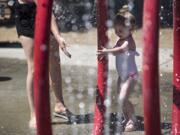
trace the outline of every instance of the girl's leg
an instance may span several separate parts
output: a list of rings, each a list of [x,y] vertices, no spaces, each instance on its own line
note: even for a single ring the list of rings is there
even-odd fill
[[[136,119],[134,111],[134,108],[132,104],[128,99],[130,94],[130,91],[133,89],[136,82],[137,81],[132,78],[130,76],[127,80],[121,83],[121,87],[119,95],[119,100],[122,111],[125,116],[125,117],[128,121],[130,120],[135,123],[136,123],[137,120]]]
[[[128,117],[126,111],[126,104],[129,94],[129,89],[130,79],[128,79],[125,81],[119,80],[121,79],[119,76],[118,81],[118,89],[119,95],[118,99],[120,106],[120,108],[122,112],[126,119],[128,119]]]
[[[56,103],[55,104],[55,112],[64,112],[66,109],[64,102],[62,88],[62,78],[60,62],[59,49],[59,47],[57,43],[53,37],[51,35],[50,41],[51,45],[50,46],[50,50],[49,65],[51,84],[53,91],[54,91]]]
[[[122,95],[127,93],[121,92],[121,88],[123,83],[121,83],[122,81],[120,76],[119,75],[117,82],[117,91],[119,94],[118,101],[120,105],[120,109],[119,112],[124,113],[121,115],[123,115],[125,119],[124,118],[123,123],[126,123],[126,120],[128,119],[128,115],[127,117],[125,111],[123,108],[124,104],[125,100],[124,102],[125,98],[124,97],[126,96]]]
[[[20,40],[25,53],[25,54],[27,61],[28,70],[27,75],[26,86],[27,94],[30,110],[30,117],[29,126],[33,128],[34,127],[36,126],[35,118],[34,103],[33,89],[33,85],[34,69],[33,52],[33,39],[28,37],[22,36],[20,36]]]
[[[127,101],[125,106],[127,107],[125,107],[126,111],[126,116],[127,114],[128,119],[136,123],[137,121],[135,114],[135,112],[133,104],[128,100]]]

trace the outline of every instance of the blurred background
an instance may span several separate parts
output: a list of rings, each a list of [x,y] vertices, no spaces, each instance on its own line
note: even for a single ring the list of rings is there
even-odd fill
[[[53,118],[53,130],[55,135],[91,135],[93,124],[93,117],[95,98],[96,89],[97,57],[96,53],[97,49],[96,6],[95,0],[54,0],[53,10],[57,18],[61,33],[63,37],[70,46],[68,49],[72,54],[72,58],[68,59],[63,53],[60,53],[61,59],[63,86],[63,90],[65,102],[71,111],[83,118],[80,123],[75,123],[71,124],[62,122]],[[0,135],[31,135],[31,132],[28,127],[29,111],[25,88],[26,67],[25,55],[19,41],[14,22],[14,17],[13,0],[0,0],[0,112]],[[159,16],[160,20],[159,43],[160,48],[159,55],[159,60],[160,70],[159,74],[160,80],[161,119],[161,127],[163,135],[171,135],[171,117],[172,91],[172,69],[173,53],[172,51],[173,45],[172,0],[161,0],[160,11]],[[117,38],[112,27],[112,21],[117,12],[123,5],[127,5],[131,8],[131,12],[135,15],[137,24],[137,30],[134,31],[133,36],[137,46],[137,51],[141,54],[136,59],[140,76],[137,87],[131,96],[131,100],[135,106],[137,116],[140,123],[140,128],[135,132],[123,134],[126,135],[144,135],[144,124],[142,88],[142,80],[141,75],[142,67],[143,33],[142,27],[143,5],[143,0],[107,0],[108,4],[108,35],[110,45],[114,46],[117,40]],[[107,103],[110,103],[107,113],[107,120],[111,114],[117,115],[118,109],[116,85],[117,74],[115,70],[114,56],[109,56],[109,65],[108,84],[109,98]],[[106,127],[111,133],[108,132],[104,135],[114,135],[112,126],[115,121],[109,119],[110,125]],[[53,101],[51,105],[53,108]]]
[[[77,30],[81,28],[84,28],[86,24],[85,25],[86,20],[94,26],[96,26],[96,21],[95,12],[96,14],[95,0],[54,0],[55,5],[61,5],[59,6],[54,6],[55,9],[59,11],[60,10],[63,12],[59,13],[61,12],[57,13],[62,15],[57,19],[60,19],[59,23],[61,28],[61,30]],[[113,19],[114,16],[123,5],[128,4],[132,4],[132,10],[131,12],[135,15],[137,23],[137,26],[140,27],[142,26],[143,4],[143,0],[108,0],[109,19]],[[13,0],[0,0],[0,26],[4,25],[5,26],[10,26],[14,25],[14,21]],[[168,0],[161,0],[160,17],[160,23],[161,27],[172,27],[172,1]],[[76,28],[72,26],[76,25]]]

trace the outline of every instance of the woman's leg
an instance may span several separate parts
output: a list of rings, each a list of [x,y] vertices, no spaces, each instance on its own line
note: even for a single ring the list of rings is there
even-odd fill
[[[51,35],[50,42],[50,50],[49,65],[51,84],[53,90],[55,95],[56,104],[55,105],[55,112],[63,112],[67,109],[66,108],[64,104],[63,94],[62,89],[62,78],[60,62],[59,49],[59,47],[57,43],[53,37]]]
[[[34,69],[33,53],[34,49],[33,51],[34,46],[33,43],[33,39],[28,37],[22,36],[20,36],[20,40],[25,53],[26,58],[27,62],[28,70],[27,75],[26,86],[27,94],[30,110],[30,120],[29,125],[30,127],[34,127],[36,126],[35,119],[34,102],[33,89],[33,85]]]

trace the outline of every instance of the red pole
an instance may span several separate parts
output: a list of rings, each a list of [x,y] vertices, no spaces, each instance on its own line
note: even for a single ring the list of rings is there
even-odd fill
[[[174,15],[173,16],[174,36],[174,48],[173,65],[173,94],[172,117],[172,135],[180,135],[180,11],[179,13],[180,5],[180,1],[178,0],[174,0],[173,3],[173,11]]]
[[[103,134],[104,126],[104,118],[105,108],[104,103],[106,90],[107,84],[107,79],[108,65],[108,61],[107,57],[102,58],[104,59],[99,59],[98,57],[98,65],[97,82],[97,87],[96,104],[95,109],[94,124],[93,135],[101,135]],[[101,49],[102,46],[106,46],[108,42],[107,31],[107,13],[106,0],[97,0],[97,20],[98,38],[98,49]]]
[[[144,113],[145,133],[147,135],[161,135],[160,120],[160,113],[159,92],[159,68],[158,63],[159,65],[158,58],[159,48],[158,44],[159,40],[159,13],[160,1],[158,0],[145,0],[144,3],[144,13],[143,24],[144,40],[143,61],[143,86],[144,106]]]
[[[52,135],[51,123],[50,112],[50,105],[49,98],[50,100],[49,93],[49,74],[48,69],[49,63],[48,65],[49,53],[49,40],[50,28],[51,12],[52,4],[52,0],[38,0],[37,6],[37,10],[35,30],[35,41],[34,39],[35,47],[35,70],[34,87],[35,93],[34,91],[35,99],[35,109],[36,113],[37,129],[37,134],[40,135]]]

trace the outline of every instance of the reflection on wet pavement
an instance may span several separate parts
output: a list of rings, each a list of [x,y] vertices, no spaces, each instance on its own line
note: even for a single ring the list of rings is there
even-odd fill
[[[54,135],[91,135],[93,127],[93,116],[95,100],[96,82],[96,68],[79,66],[62,66],[63,82],[64,97],[66,105],[71,111],[77,115],[78,122],[72,123],[68,123],[52,116],[52,123]],[[28,128],[29,112],[25,88],[26,66],[25,61],[18,60],[14,59],[0,59],[0,113],[0,135],[32,135],[36,132]],[[171,83],[172,77],[171,73],[161,73],[160,77],[160,81],[161,105],[161,126],[164,135],[170,135],[171,123],[171,106],[172,100],[169,98],[172,94],[172,88]],[[117,116],[118,106],[116,94],[116,82],[117,76],[115,70],[109,72],[111,81],[112,83],[110,87],[111,91],[111,102],[112,106],[109,107],[110,124],[106,127],[110,128],[110,134],[114,135],[114,130]],[[132,95],[131,99],[135,105],[136,113],[140,124],[137,132],[125,133],[125,135],[143,135],[144,133],[143,109],[141,89],[141,81],[139,81],[136,89]],[[54,99],[53,94],[50,91],[52,100],[51,103],[51,108],[53,112]]]

